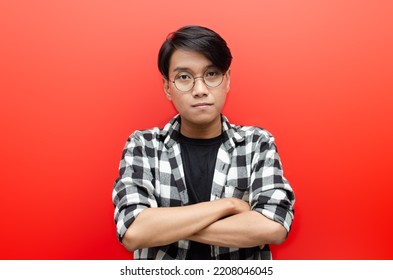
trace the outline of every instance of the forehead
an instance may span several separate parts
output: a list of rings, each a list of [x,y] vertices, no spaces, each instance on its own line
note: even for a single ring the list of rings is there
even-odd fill
[[[169,73],[181,71],[185,71],[198,72],[206,70],[206,68],[214,66],[210,60],[202,54],[198,52],[188,50],[178,49],[173,52],[170,60],[169,69]]]

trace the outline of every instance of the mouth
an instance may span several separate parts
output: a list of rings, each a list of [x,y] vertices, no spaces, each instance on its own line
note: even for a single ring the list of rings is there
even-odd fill
[[[204,103],[199,103],[192,105],[192,107],[197,108],[203,108],[208,107],[214,104],[210,103],[202,102]]]

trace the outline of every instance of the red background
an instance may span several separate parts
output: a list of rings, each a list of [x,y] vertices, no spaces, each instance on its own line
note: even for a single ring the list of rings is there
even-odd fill
[[[110,1],[101,0],[43,1],[0,1],[0,90],[1,94],[0,107],[1,136],[0,141],[0,214],[1,222],[0,259],[127,259],[132,256],[116,241],[111,193],[124,143],[132,130],[164,125],[175,112],[170,103],[165,99],[156,63],[158,49],[168,33],[186,24],[205,25],[217,31],[227,40],[234,57],[231,75],[231,89],[224,112],[233,123],[263,126],[275,135],[286,174],[296,193],[296,215],[292,233],[286,243],[272,250],[275,259],[393,259],[393,245],[390,228],[393,190],[391,176],[392,144],[393,64],[393,4],[389,0],[357,1],[353,0],[247,1]]]

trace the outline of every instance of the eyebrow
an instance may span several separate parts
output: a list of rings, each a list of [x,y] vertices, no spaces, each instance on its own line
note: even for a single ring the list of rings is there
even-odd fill
[[[173,72],[180,71],[189,71],[193,72],[190,68],[186,67],[177,67],[173,69]],[[210,68],[215,67],[217,67],[213,64],[211,64],[207,65],[204,69],[205,69],[205,71]]]

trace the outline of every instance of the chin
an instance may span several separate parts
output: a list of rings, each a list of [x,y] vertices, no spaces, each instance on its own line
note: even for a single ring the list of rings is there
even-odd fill
[[[213,124],[217,121],[217,116],[213,117],[205,117],[193,118],[193,123],[197,125],[205,126]],[[221,123],[221,120],[220,121]]]

